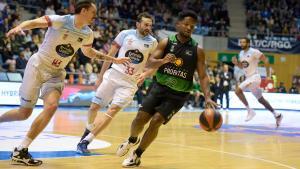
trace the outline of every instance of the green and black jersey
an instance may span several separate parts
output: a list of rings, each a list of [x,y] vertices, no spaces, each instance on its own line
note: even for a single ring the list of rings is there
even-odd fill
[[[180,92],[190,92],[193,88],[193,76],[197,66],[197,48],[198,44],[195,40],[191,38],[188,42],[182,43],[177,39],[176,35],[172,35],[168,37],[168,43],[165,49],[163,56],[169,53],[175,54],[176,58],[174,62],[165,64],[161,66],[158,70],[156,74],[156,81],[160,84],[168,87],[175,91]]]

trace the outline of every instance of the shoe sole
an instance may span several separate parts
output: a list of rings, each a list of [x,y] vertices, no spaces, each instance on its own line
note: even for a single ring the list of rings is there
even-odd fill
[[[133,168],[138,167],[141,163],[141,161],[139,161],[138,164],[128,166],[124,166],[122,165],[123,168]]]
[[[39,166],[43,163],[42,162],[39,164],[30,164],[23,161],[19,159],[13,158],[11,160],[11,165],[15,165],[30,166]]]

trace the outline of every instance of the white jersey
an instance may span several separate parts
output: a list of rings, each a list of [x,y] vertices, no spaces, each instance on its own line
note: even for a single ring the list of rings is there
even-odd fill
[[[143,37],[134,29],[130,29],[132,30],[124,30],[120,32],[114,40],[115,45],[116,44],[120,47],[118,55],[118,58],[124,57],[128,57],[132,60],[129,66],[125,66],[122,64],[113,64],[112,67],[113,68],[118,71],[126,75],[134,80],[136,80],[137,76],[142,73],[149,56],[155,49],[157,46],[157,40],[153,37],[150,35]]]
[[[260,58],[262,54],[259,50],[253,48],[249,48],[247,51],[242,50],[239,54],[239,61],[242,63],[243,69],[245,73],[246,77],[249,77],[255,74],[258,74],[258,64],[260,60]]]
[[[47,65],[54,69],[64,69],[69,62],[72,58],[76,51],[83,46],[91,46],[93,42],[94,37],[93,36],[93,32],[87,25],[80,30],[75,27],[74,22],[74,15],[63,15],[65,16],[54,15],[44,16],[48,23],[48,29],[46,33],[45,38],[42,44],[39,49],[37,54],[40,59],[42,63]]]

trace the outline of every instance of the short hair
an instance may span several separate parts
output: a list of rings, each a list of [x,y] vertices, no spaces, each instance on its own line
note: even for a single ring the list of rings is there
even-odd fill
[[[197,21],[198,20],[198,16],[197,15],[194,11],[190,10],[183,10],[185,11],[181,11],[178,15],[178,21],[182,21],[185,17],[191,17],[195,20]]]
[[[244,41],[245,39],[247,43],[250,43],[250,39],[246,37],[242,37],[240,40],[244,39]]]
[[[152,22],[154,22],[154,18],[153,18],[151,14],[150,16],[150,14],[146,12],[144,12],[140,13],[137,17],[137,22],[141,22],[143,17],[146,18],[148,18],[152,20]]]
[[[95,3],[95,1],[93,0],[77,0],[75,6],[75,14],[79,14],[83,8],[87,9],[91,7],[93,3],[94,5]]]

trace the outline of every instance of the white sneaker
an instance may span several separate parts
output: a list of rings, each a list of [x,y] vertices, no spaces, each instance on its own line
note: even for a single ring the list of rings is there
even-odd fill
[[[136,151],[132,151],[132,153],[123,161],[122,166],[125,168],[132,168],[137,167],[139,166],[141,162],[140,157],[137,156],[135,152]]]
[[[275,116],[276,122],[276,128],[278,128],[281,124],[282,118],[283,120],[283,115],[282,114],[278,115],[276,118]]]
[[[121,157],[127,154],[131,147],[135,146],[136,145],[140,142],[140,141],[139,137],[138,139],[135,143],[131,143],[127,140],[120,145],[117,150],[116,155],[120,157]]]
[[[253,109],[249,109],[248,112],[248,114],[245,120],[247,122],[251,120],[256,114]]]

